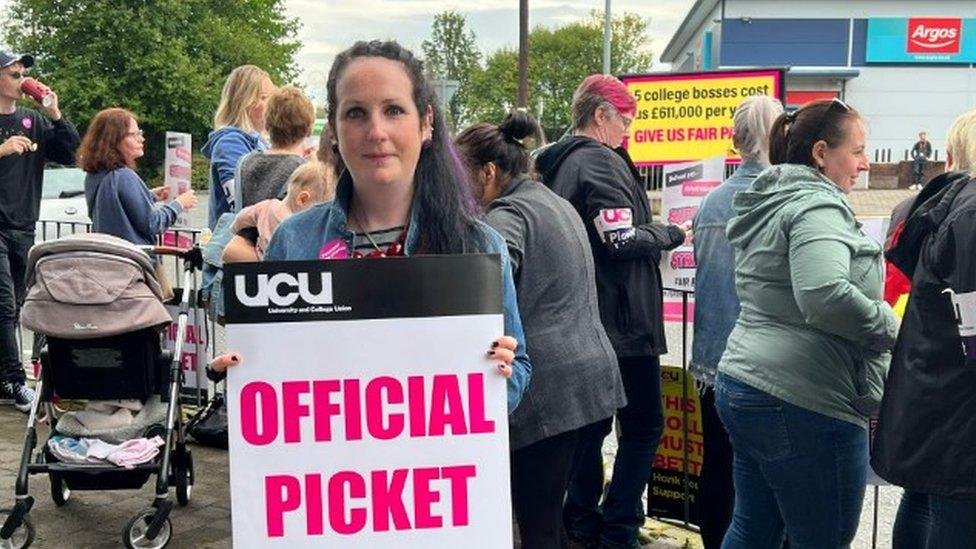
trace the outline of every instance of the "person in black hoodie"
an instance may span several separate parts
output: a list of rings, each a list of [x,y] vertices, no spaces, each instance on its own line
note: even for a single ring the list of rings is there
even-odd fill
[[[26,385],[16,333],[19,310],[25,298],[25,277],[28,251],[34,243],[35,224],[38,220],[45,162],[50,161],[73,165],[80,138],[73,125],[61,116],[56,93],[50,92],[44,99],[45,116],[36,111],[16,104],[23,94],[21,87],[26,76],[25,71],[33,65],[34,57],[0,51],[0,402],[13,404],[19,411],[28,412],[35,393]]]
[[[594,256],[601,319],[615,351],[628,403],[615,414],[619,422],[619,444],[610,485],[601,509],[599,498],[603,492],[602,441],[611,430],[613,417],[592,425],[580,438],[564,510],[564,520],[571,539],[580,547],[636,548],[638,530],[644,520],[640,498],[651,472],[653,457],[664,427],[661,404],[659,355],[667,352],[663,324],[661,275],[658,265],[663,251],[676,248],[690,236],[690,221],[681,227],[652,222],[648,200],[633,163],[621,145],[636,110],[636,103],[624,84],[612,76],[594,75],[585,78],[574,94],[572,105],[574,133],[539,153],[535,164],[546,185],[571,203],[583,220]]]
[[[912,280],[910,295],[890,366],[870,462],[881,477],[906,489],[895,525],[894,548],[921,548],[976,547],[976,390],[976,232],[976,109],[959,117],[951,127],[947,141],[947,173],[937,176],[925,186],[910,208],[900,235],[885,256]]]

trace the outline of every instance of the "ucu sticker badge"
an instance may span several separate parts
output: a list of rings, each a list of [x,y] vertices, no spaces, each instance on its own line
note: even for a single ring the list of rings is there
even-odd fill
[[[951,288],[947,288],[941,293],[949,295],[954,314],[958,325],[958,329],[962,344],[962,350],[967,359],[976,359],[976,292],[955,293]]]
[[[309,273],[298,273],[297,276],[287,273],[278,273],[273,275],[263,274],[258,274],[256,278],[257,287],[254,295],[248,295],[245,279],[245,275],[235,275],[234,280],[236,296],[240,303],[249,307],[266,307],[272,304],[281,307],[289,306],[295,303],[299,297],[307,304],[312,305],[332,304],[332,273],[319,273],[321,277],[320,288],[317,293],[313,293],[309,284]]]
[[[22,126],[26,129],[28,129],[28,130],[32,128],[32,120],[28,117],[24,117],[21,122]]]
[[[632,210],[629,208],[617,208],[615,209],[601,209],[598,214],[594,219],[594,223],[597,230],[602,234],[612,231],[629,228],[633,226],[632,215]]]
[[[601,209],[593,220],[595,227],[603,240],[609,245],[616,249],[621,247],[633,238],[635,234],[635,230],[633,226],[633,217],[631,208],[618,208],[614,209]]]
[[[326,243],[320,250],[318,255],[319,259],[328,260],[349,259],[349,251],[347,243],[342,239],[336,239]]]

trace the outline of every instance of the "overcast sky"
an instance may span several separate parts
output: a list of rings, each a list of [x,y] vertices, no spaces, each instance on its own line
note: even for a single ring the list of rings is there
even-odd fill
[[[393,38],[419,53],[421,42],[429,36],[434,15],[453,8],[465,15],[469,28],[476,34],[478,47],[485,54],[503,46],[518,47],[518,0],[467,0],[463,2],[447,0],[285,0],[287,14],[303,23],[297,37],[303,45],[296,58],[302,73],[300,80],[314,96],[324,85],[325,76],[335,54],[360,39]],[[649,36],[655,61],[659,56],[695,0],[612,0],[611,11],[615,14],[631,12],[649,20]],[[531,28],[539,25],[554,27],[587,17],[591,10],[604,8],[606,0],[529,0]],[[0,17],[5,16],[7,0],[0,0]]]
[[[469,0],[462,2],[443,0],[285,0],[289,15],[298,18],[303,25],[297,36],[303,45],[296,58],[303,71],[302,80],[311,94],[318,95],[316,88],[324,88],[324,80],[334,55],[359,39],[394,38],[419,53],[421,42],[429,36],[434,14],[453,9],[465,15],[468,26],[476,35],[478,48],[485,54],[503,46],[518,47],[518,0]],[[649,36],[655,60],[659,57],[670,38],[694,2],[690,0],[612,0],[611,11],[615,14],[631,12],[649,20]],[[605,0],[529,0],[529,27],[540,25],[554,27],[587,17],[591,10],[604,8]]]

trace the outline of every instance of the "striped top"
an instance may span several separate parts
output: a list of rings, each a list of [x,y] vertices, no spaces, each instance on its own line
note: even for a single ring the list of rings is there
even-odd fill
[[[405,228],[405,225],[392,228],[369,232],[369,235],[379,248],[383,253],[394,243]],[[358,252],[364,256],[377,250],[376,248],[367,236],[365,232],[353,232],[353,253]]]

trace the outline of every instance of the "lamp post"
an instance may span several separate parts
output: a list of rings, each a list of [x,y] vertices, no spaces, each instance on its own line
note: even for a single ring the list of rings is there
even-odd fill
[[[605,5],[604,37],[603,50],[603,72],[605,75],[609,75],[611,70],[611,45],[612,29],[611,4],[611,0],[606,0]]]
[[[519,73],[518,96],[518,107],[524,108],[528,108],[528,0],[520,0],[519,7],[519,50],[518,69]]]

